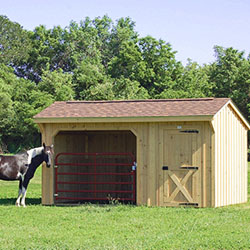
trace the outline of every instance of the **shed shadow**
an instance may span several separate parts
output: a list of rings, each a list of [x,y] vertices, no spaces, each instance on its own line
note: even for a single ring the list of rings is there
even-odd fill
[[[0,206],[4,206],[15,205],[16,199],[17,198],[1,198],[0,201]],[[32,205],[40,205],[41,203],[41,198],[26,198],[25,202],[27,206]]]

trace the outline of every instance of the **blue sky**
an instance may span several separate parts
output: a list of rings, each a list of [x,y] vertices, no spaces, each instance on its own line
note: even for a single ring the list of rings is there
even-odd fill
[[[172,45],[173,49],[177,51],[176,58],[186,64],[187,57],[200,64],[209,63],[215,60],[213,48],[216,44],[225,47],[232,47],[241,51],[245,51],[246,57],[250,52],[250,0],[87,0],[7,0],[0,0],[0,14],[8,16],[10,20],[18,22],[26,29],[32,30],[37,26],[42,24],[49,28],[58,25],[64,27],[68,25],[71,20],[78,22],[88,16],[93,19],[93,18],[107,14],[114,21],[120,18],[129,16],[136,24],[135,30],[142,36],[150,35],[158,39],[162,39]]]

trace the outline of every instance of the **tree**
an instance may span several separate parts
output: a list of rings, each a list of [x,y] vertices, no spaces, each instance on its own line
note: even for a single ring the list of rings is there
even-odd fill
[[[108,64],[108,72],[112,78],[119,78],[122,76],[129,79],[134,80],[136,80],[144,73],[146,65],[143,61],[142,55],[137,44],[135,42],[131,41],[125,41],[120,45],[120,49],[119,54],[113,57]]]
[[[69,51],[71,47],[66,40],[66,31],[59,26],[53,28],[48,30],[42,25],[35,28],[34,32],[30,32],[29,36],[32,43],[32,47],[29,58],[26,63],[22,64],[22,77],[26,77],[29,79],[38,83],[41,79],[44,70],[48,70],[52,71],[56,70],[60,68],[66,71],[69,69],[70,59],[69,60],[70,55]],[[21,69],[19,74],[21,77]]]
[[[23,29],[19,24],[12,22],[5,16],[0,16],[0,143],[7,144],[11,151],[15,151],[20,147],[34,146],[39,140],[38,130],[32,119],[33,116],[54,101],[78,99],[76,100],[84,100],[143,99],[148,98],[188,98],[213,96],[220,97],[231,97],[246,117],[250,115],[250,56],[245,58],[244,53],[232,48],[215,47],[216,60],[213,64],[201,66],[190,60],[185,67],[175,59],[175,52],[170,44],[160,39],[158,40],[150,36],[142,37],[135,31],[135,23],[128,17],[118,19],[115,23],[106,15],[92,20],[87,17],[79,23],[72,21],[65,29],[59,26],[49,29],[42,25],[29,32]]]
[[[145,69],[139,73],[136,79],[140,82],[141,86],[147,89],[152,99],[153,98],[159,98],[162,92],[168,90],[180,76],[181,71],[182,67],[181,63],[176,61],[175,56],[176,51],[172,51],[172,48],[170,44],[165,42],[162,40],[157,40],[150,36],[139,39],[139,48],[140,48],[144,64],[141,68]]]
[[[106,15],[105,14],[102,18],[100,17],[95,18],[92,22],[94,28],[97,32],[96,37],[96,47],[98,50],[100,54],[101,60],[102,65],[103,65],[105,70],[106,70],[108,66],[108,62],[110,61],[111,55],[110,50],[111,30],[113,25],[113,21]]]
[[[112,28],[110,37],[110,41],[108,45],[109,49],[109,55],[106,57],[109,58],[107,65],[107,73],[113,78],[118,78],[123,76],[132,80],[135,80],[135,76],[143,69],[140,68],[142,61],[142,56],[138,44],[138,33],[134,31],[135,23],[129,18],[122,18],[118,20],[116,25]]]
[[[208,80],[208,74],[207,76],[208,67],[206,66],[201,66],[197,64],[199,63],[193,62],[189,59],[188,64],[182,69],[180,69],[180,73],[178,78],[170,85],[168,89],[164,90],[159,96],[161,98],[196,98],[207,97],[212,96],[212,90],[213,86]]]
[[[63,73],[62,69],[59,69],[52,72],[47,70],[48,71],[43,71],[41,78],[41,80],[38,85],[38,89],[42,92],[47,94],[48,98],[49,98],[54,101],[58,101],[73,100],[75,95],[73,88],[72,81],[72,75],[68,73]]]
[[[30,147],[39,144],[40,138],[37,128],[33,121],[33,116],[40,111],[49,105],[54,100],[51,99],[38,89],[35,83],[28,80],[17,77],[14,73],[13,69],[2,64],[0,68],[0,117],[1,121],[0,126],[0,146],[2,144],[7,145],[9,151],[14,152],[18,151],[18,149],[25,147]]]
[[[21,27],[18,23],[14,22],[12,22],[5,16],[0,15],[0,63],[4,63],[6,65],[14,66],[18,64],[22,61],[24,61],[28,59],[31,44],[28,36],[28,32]]]
[[[250,61],[244,57],[244,53],[232,48],[224,48],[219,46],[215,46],[214,51],[215,49],[216,61],[211,64],[209,71],[208,70],[209,81],[213,86],[213,92],[214,96],[219,97],[230,97],[237,105],[245,117],[249,117],[250,111],[249,113],[248,105],[250,102]]]
[[[12,90],[10,88],[4,81],[4,80],[0,78],[0,132],[0,149],[3,147],[1,147],[4,142],[4,136],[9,135],[10,133],[10,128],[12,127],[12,123],[14,119],[15,115],[15,112],[13,108],[13,103],[11,99],[11,94],[10,94]]]
[[[108,86],[110,85],[108,78],[105,74],[103,66],[100,62],[98,63],[93,63],[91,59],[92,58],[90,58],[83,61],[81,63],[76,70],[75,68],[73,79],[76,96],[76,99],[80,100],[89,99],[87,100],[95,99],[94,95],[91,97],[92,93],[99,93],[98,89],[101,90],[101,86],[105,86],[104,85]],[[104,87],[105,93],[109,87],[108,87],[106,90]],[[111,98],[112,94],[110,97]]]
[[[114,25],[111,31],[110,37],[109,48],[109,53],[110,59],[115,56],[119,55],[121,46],[125,42],[137,42],[138,38],[138,33],[134,30],[135,26],[135,22],[134,22],[128,17],[124,18],[121,18],[117,21],[116,25]]]
[[[124,100],[129,99],[147,99],[150,97],[147,90],[143,87],[140,84],[140,83],[134,80],[134,81],[124,77],[122,77],[118,79],[115,79],[115,81],[113,85],[113,90],[115,99],[120,99]]]

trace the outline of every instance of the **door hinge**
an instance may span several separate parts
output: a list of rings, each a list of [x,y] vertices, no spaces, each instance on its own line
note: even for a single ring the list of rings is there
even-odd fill
[[[183,133],[197,133],[198,135],[199,131],[197,130],[183,130],[178,132]]]
[[[188,166],[186,167],[179,167],[182,169],[193,169],[198,170],[199,168],[195,166]]]
[[[179,205],[188,206],[198,206],[198,203],[179,203]]]
[[[168,170],[168,166],[164,166],[163,165],[162,170]]]

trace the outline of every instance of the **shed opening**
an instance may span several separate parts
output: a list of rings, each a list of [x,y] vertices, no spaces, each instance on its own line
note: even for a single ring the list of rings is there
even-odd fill
[[[92,202],[90,203],[106,203],[118,201],[128,203],[136,203],[136,136],[130,131],[61,131],[56,136],[54,141],[55,145],[55,180],[54,195],[55,204]]]

